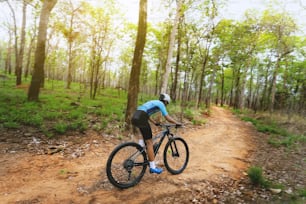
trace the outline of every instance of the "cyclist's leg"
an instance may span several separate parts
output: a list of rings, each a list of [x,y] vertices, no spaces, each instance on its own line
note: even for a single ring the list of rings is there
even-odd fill
[[[144,140],[145,140],[147,150],[148,158],[150,162],[154,161],[154,155],[153,146],[152,135],[152,131],[150,126],[148,122],[145,126],[141,127],[139,127],[139,129],[142,135]]]
[[[148,122],[148,125],[145,127],[141,127],[140,130],[145,140],[146,145],[147,149],[147,153],[149,161],[150,167],[150,173],[155,173],[159,174],[162,173],[163,170],[161,168],[157,168],[155,164],[155,157],[153,148],[152,131],[150,126]]]
[[[147,113],[146,113],[143,111],[138,110],[136,111],[135,111],[132,117],[132,119],[131,121],[134,127],[134,131],[136,138],[137,139],[139,144],[143,147],[145,147],[144,137],[140,135],[140,133],[139,131],[141,127],[145,127],[147,125],[148,117]]]
[[[134,114],[132,118],[132,124],[139,128],[140,131],[146,144],[148,159],[149,157],[150,168],[150,172],[153,173],[158,173],[158,174],[162,172],[162,169],[156,168],[154,160],[155,158],[154,154],[152,136],[152,132],[151,127],[148,121],[149,119],[149,117],[147,113],[143,111],[137,110]]]
[[[150,162],[154,161],[155,158],[154,153],[153,147],[153,143],[152,139],[146,139],[145,142],[146,142],[147,150],[148,158]]]
[[[138,143],[141,147],[145,148],[146,144],[145,146],[145,142],[141,133],[139,129],[140,128],[135,128],[134,132],[136,141],[138,141]]]

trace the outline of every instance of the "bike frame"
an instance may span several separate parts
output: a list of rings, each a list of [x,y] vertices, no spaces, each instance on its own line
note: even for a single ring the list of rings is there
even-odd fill
[[[174,136],[170,131],[170,127],[174,127],[176,125],[161,125],[161,126],[166,128],[165,130],[161,131],[158,135],[153,138],[153,148],[155,156],[156,156],[158,152],[161,145],[166,137],[167,135],[168,140],[172,140],[170,139]],[[159,139],[159,140],[157,143],[156,141]]]
[[[170,127],[174,127],[176,125],[160,125],[166,129],[160,132],[155,136],[152,138],[153,142],[153,148],[155,157],[156,156],[162,144],[166,137],[167,135],[168,140],[172,140],[170,139],[174,136],[170,131]],[[144,148],[143,151],[138,151],[133,154],[129,159],[134,160],[134,158],[138,157],[140,153],[141,155],[145,150]],[[149,163],[148,161],[144,163],[134,163],[135,166],[149,165]],[[157,143],[156,141],[159,139],[159,140]],[[171,148],[172,150],[172,147]]]

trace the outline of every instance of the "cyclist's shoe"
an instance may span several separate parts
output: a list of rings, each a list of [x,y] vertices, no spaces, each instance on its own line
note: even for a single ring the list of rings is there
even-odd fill
[[[164,171],[163,170],[162,168],[155,167],[157,168],[150,168],[150,173],[160,174]]]

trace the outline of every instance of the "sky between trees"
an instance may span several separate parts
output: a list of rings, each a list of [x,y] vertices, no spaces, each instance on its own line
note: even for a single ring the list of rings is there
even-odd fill
[[[266,9],[272,8],[278,11],[283,11],[287,12],[295,19],[297,24],[301,27],[302,31],[301,32],[304,36],[306,32],[306,23],[304,19],[306,19],[306,0],[224,0],[224,4],[225,4],[220,13],[220,17],[228,19],[241,20],[244,18],[244,14],[246,10],[255,10],[261,12]],[[121,9],[127,19],[133,23],[137,23],[138,19],[139,0],[116,0],[121,7]],[[158,22],[162,21],[166,17],[168,13],[163,11],[164,7],[161,4],[162,0],[148,0],[148,22]],[[10,16],[9,10],[3,0],[1,0],[0,15],[0,25],[9,20]],[[7,36],[6,32],[2,29],[0,29],[0,34],[1,38],[5,38]],[[88,0],[88,2],[99,6],[99,0]],[[17,18],[21,19],[21,12],[17,12]]]
[[[220,13],[220,17],[228,19],[241,20],[244,18],[245,11],[250,10],[255,10],[261,12],[266,9],[270,9],[272,8],[278,11],[282,11],[287,12],[295,19],[297,23],[302,29],[302,34],[306,34],[306,23],[304,19],[306,19],[306,1],[304,0],[249,0],[224,0],[224,4],[225,4]],[[126,17],[133,23],[137,23],[138,19],[139,0],[128,0],[130,1],[122,0],[118,0],[122,8],[125,12]],[[155,22],[162,21],[168,13],[163,11],[162,13],[161,0],[150,0],[148,3],[149,10],[148,17],[148,21]],[[95,0],[90,1],[95,2]]]

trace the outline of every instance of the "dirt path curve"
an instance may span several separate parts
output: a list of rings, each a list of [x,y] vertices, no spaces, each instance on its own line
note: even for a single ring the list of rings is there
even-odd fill
[[[247,123],[241,121],[230,113],[228,110],[217,107],[213,107],[211,116],[207,120],[207,124],[201,127],[189,128],[180,134],[188,143],[190,150],[190,158],[189,163],[185,171],[179,175],[172,175],[166,171],[160,175],[152,175],[147,172],[141,182],[136,186],[132,188],[124,190],[120,190],[113,187],[108,181],[105,174],[105,166],[106,160],[110,152],[118,143],[111,140],[101,139],[101,136],[90,136],[86,139],[88,142],[88,150],[84,156],[72,159],[69,159],[61,154],[45,155],[38,155],[27,153],[8,153],[0,155],[0,203],[42,203],[46,204],[91,203],[158,203],[163,198],[168,198],[168,202],[164,199],[162,203],[168,203],[177,202],[175,199],[181,196],[191,194],[191,188],[200,191],[205,188],[204,181],[222,182],[221,178],[229,178],[237,179],[242,176],[248,166],[250,153],[254,150],[252,143],[250,134],[254,134],[253,128]]]

